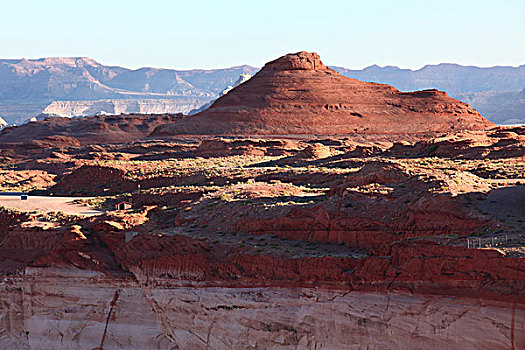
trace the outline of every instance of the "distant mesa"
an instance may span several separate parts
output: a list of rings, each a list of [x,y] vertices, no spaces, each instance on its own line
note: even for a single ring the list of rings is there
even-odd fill
[[[247,66],[240,66],[221,69],[205,70],[200,69],[186,70],[143,68],[132,70],[124,67],[103,65],[90,58],[74,57],[56,57],[40,59],[0,59],[0,115],[10,124],[20,124],[32,117],[39,114],[73,117],[93,115],[101,111],[111,114],[130,113],[155,114],[176,113],[186,113],[212,100],[227,86],[233,84],[241,73],[253,74],[258,68]]]
[[[268,63],[252,78],[236,87],[218,99],[207,109],[192,117],[181,119],[175,122],[157,127],[151,136],[164,136],[188,134],[195,135],[331,135],[378,134],[387,135],[430,134],[462,130],[479,130],[494,127],[493,123],[482,117],[478,112],[468,105],[450,97],[446,93],[434,89],[412,92],[402,92],[389,85],[365,82],[345,77],[324,65],[317,53],[299,52],[286,55]]]

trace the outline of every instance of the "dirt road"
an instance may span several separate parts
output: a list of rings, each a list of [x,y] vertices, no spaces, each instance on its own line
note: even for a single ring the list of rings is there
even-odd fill
[[[73,203],[74,200],[82,198],[80,197],[62,197],[40,196],[29,196],[27,200],[21,200],[20,195],[0,195],[0,206],[18,209],[24,211],[38,211],[44,213],[61,211],[66,214],[77,215],[92,216],[101,214],[104,212],[97,210],[95,210],[83,205]]]

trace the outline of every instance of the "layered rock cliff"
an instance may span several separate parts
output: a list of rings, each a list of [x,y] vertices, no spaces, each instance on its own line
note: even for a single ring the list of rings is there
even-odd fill
[[[370,348],[399,349],[443,348],[450,349],[520,349],[525,343],[525,309],[506,302],[488,304],[480,300],[392,293],[387,294],[340,291],[325,289],[190,287],[155,288],[120,277],[72,269],[27,269],[24,278],[10,277],[3,280],[0,294],[3,301],[0,323],[0,347],[7,349],[130,349],[327,349],[361,349],[364,343]]]
[[[435,90],[428,90],[405,93],[387,85],[363,82],[345,77],[324,65],[316,53],[299,52],[295,54],[289,54],[269,63],[251,79],[217,100],[210,108],[192,117],[171,125],[160,126],[153,135],[201,134],[252,135],[339,135],[378,134],[396,137],[400,135],[415,134],[426,135],[464,129],[476,130],[489,128],[494,125],[469,106],[449,97],[443,92]]]
[[[83,101],[54,101],[48,105],[42,110],[41,114],[69,117],[90,116],[100,114],[108,114],[112,115],[125,114],[149,114],[186,113],[206,103],[210,97],[181,97],[174,99],[119,99],[105,100]]]

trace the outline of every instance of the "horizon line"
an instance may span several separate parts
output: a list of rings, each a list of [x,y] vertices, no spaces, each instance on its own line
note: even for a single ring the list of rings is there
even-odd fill
[[[257,69],[261,69],[263,66],[260,67],[245,63],[246,64],[240,64],[223,67],[207,68],[174,68],[147,66],[133,67],[117,64],[108,64],[102,63],[97,59],[87,56],[45,56],[47,57],[26,58],[28,57],[5,58],[1,57],[0,61],[21,61],[25,60],[30,61],[37,61],[49,59],[89,59],[103,66],[110,67],[116,67],[128,69],[134,71],[144,69],[171,70],[182,71],[214,70],[221,70],[242,67],[248,67]],[[525,63],[518,65],[491,65],[487,66],[467,64],[452,62],[442,62],[438,63],[428,63],[423,65],[418,68],[404,67],[389,64],[385,65],[381,65],[374,63],[360,68],[356,68],[334,64],[328,64],[327,66],[334,68],[340,68],[358,71],[367,69],[373,67],[377,67],[382,69],[387,68],[396,68],[402,70],[418,71],[430,66],[449,65],[454,65],[464,67],[470,67],[483,69],[498,68],[519,68],[525,66]]]

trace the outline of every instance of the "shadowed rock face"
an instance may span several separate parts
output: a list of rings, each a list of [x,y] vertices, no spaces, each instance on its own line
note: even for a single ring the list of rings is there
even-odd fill
[[[299,52],[294,54],[289,54],[266,64],[264,68],[251,79],[217,100],[210,108],[190,118],[156,128],[154,135],[196,134],[245,134],[249,135],[316,134],[331,135],[362,134],[402,135],[417,133],[422,134],[430,134],[462,129],[473,130],[485,129],[494,125],[469,106],[450,97],[444,92],[432,90],[404,93],[388,85],[364,82],[345,77],[324,65],[316,53]]]

